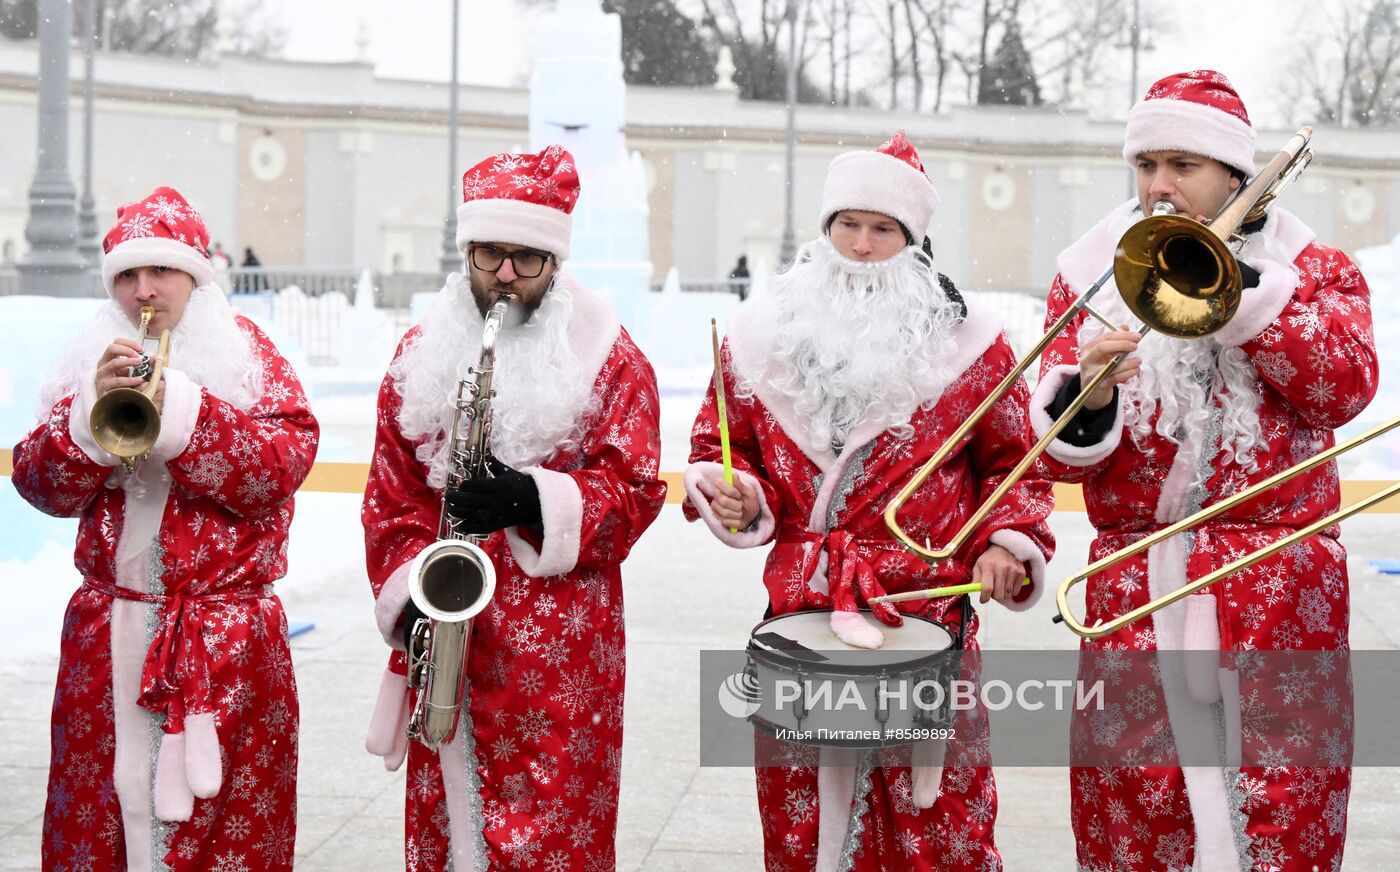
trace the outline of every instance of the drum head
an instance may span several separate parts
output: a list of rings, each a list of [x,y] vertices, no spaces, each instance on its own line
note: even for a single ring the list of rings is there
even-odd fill
[[[905,614],[900,628],[883,625],[867,610],[861,610],[861,616],[879,628],[885,640],[880,649],[866,649],[849,646],[835,635],[831,627],[831,610],[801,612],[769,618],[755,627],[748,647],[751,655],[781,665],[800,665],[807,671],[867,674],[874,668],[888,667],[911,668],[935,659],[953,647],[953,637],[947,629],[932,620]]]

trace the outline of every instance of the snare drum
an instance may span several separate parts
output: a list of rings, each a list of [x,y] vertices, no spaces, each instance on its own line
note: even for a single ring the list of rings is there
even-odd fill
[[[748,718],[755,726],[781,740],[822,747],[873,748],[904,744],[930,737],[928,733],[951,722],[950,682],[957,675],[961,660],[952,634],[940,624],[919,616],[903,615],[902,627],[880,626],[886,642],[879,650],[848,647],[831,631],[830,610],[800,612],[766,619],[754,628],[748,647],[747,682],[755,691],[757,710]],[[869,611],[860,612],[866,620],[876,621]]]

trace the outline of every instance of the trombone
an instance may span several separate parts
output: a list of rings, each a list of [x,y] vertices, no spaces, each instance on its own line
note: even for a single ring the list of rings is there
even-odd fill
[[[1200,578],[1107,622],[1088,627],[1072,615],[1067,596],[1073,586],[1180,533],[1193,528],[1259,495],[1285,481],[1325,463],[1400,426],[1400,417],[1396,417],[1287,469],[1103,558],[1064,580],[1057,590],[1056,600],[1059,613],[1053,620],[1064,624],[1077,635],[1089,640],[1101,638],[1176,602],[1236,572],[1247,568],[1374,505],[1400,493],[1400,481],[1386,488],[1238,559]]]
[[[1089,304],[1112,277],[1127,307],[1144,324],[1142,332],[1153,330],[1178,338],[1200,338],[1219,330],[1236,314],[1242,294],[1242,281],[1231,244],[1240,241],[1239,228],[1264,216],[1267,207],[1311,163],[1311,127],[1304,126],[1251,182],[1237,190],[1208,225],[1177,214],[1169,202],[1155,205],[1151,216],[1137,221],[1120,239],[1114,261],[1055,323],[933,455],[884,510],[884,522],[895,539],[909,551],[932,565],[954,555],[1084,406],[1094,391],[1125,358],[1121,353],[1099,370],[1040,440],[944,546],[934,549],[929,542],[919,544],[902,527],[896,515],[928,477],[951,456],[976,424],[1002,399],[1073,319],[1086,312],[1113,331],[1121,327]],[[878,597],[871,602],[898,602],[938,596],[937,588]]]
[[[161,426],[160,414],[154,403],[154,396],[164,369],[168,362],[170,333],[168,329],[161,332],[155,357],[150,359],[143,353],[142,363],[130,369],[130,374],[147,378],[148,384],[142,389],[123,387],[110,390],[95,402],[89,416],[90,429],[97,444],[107,452],[121,459],[123,465],[129,473],[148,455],[158,438]],[[154,310],[152,306],[142,306],[140,313],[138,344],[144,346]]]

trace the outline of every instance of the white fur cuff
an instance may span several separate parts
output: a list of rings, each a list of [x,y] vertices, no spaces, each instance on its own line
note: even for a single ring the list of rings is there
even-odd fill
[[[69,436],[78,447],[94,462],[103,466],[112,467],[119,466],[122,460],[98,446],[92,433],[90,423],[91,410],[96,401],[95,386],[92,378],[83,378],[79,392],[74,397],[70,407],[69,424]]]
[[[1257,337],[1276,321],[1293,296],[1299,280],[1295,267],[1269,258],[1260,258],[1245,261],[1260,273],[1258,287],[1244,289],[1238,311],[1228,323],[1212,335],[1223,347],[1237,347]]]
[[[376,600],[375,607],[375,619],[382,636],[388,645],[395,650],[403,650],[402,634],[399,622],[409,598],[408,582],[409,571],[413,561],[410,560],[397,568],[384,583]]]
[[[1074,446],[1057,438],[1048,446],[1047,455],[1069,466],[1082,467],[1093,466],[1109,457],[1117,448],[1122,438],[1123,422],[1123,410],[1120,399],[1111,429],[1099,443],[1089,446]],[[1062,387],[1080,372],[1077,366],[1062,364],[1045,373],[1032,394],[1030,405],[1030,418],[1033,430],[1038,440],[1051,430],[1055,423],[1047,411]]]
[[[507,528],[504,532],[516,562],[527,575],[534,578],[545,578],[571,572],[577,564],[581,545],[581,527],[583,510],[582,495],[578,485],[571,475],[538,467],[530,467],[520,470],[533,477],[539,493],[544,535],[538,551],[523,538],[515,528]]]
[[[165,368],[162,376],[165,383],[160,432],[149,458],[155,463],[167,463],[180,455],[187,447],[198,420],[203,404],[203,389],[181,371]]]
[[[1003,603],[1010,610],[1019,612],[1029,610],[1040,600],[1045,588],[1045,577],[1046,561],[1044,555],[1029,536],[1018,530],[1003,528],[993,532],[990,537],[990,543],[1002,547],[1011,552],[1014,557],[1026,564],[1030,585],[1019,588],[1012,599]]]
[[[722,542],[734,548],[749,548],[764,544],[770,540],[775,530],[775,517],[767,505],[763,489],[758,479],[749,473],[737,469],[733,470],[734,475],[755,491],[759,502],[759,514],[751,530],[733,532],[716,518],[710,504],[715,492],[712,482],[723,478],[723,465],[713,462],[703,461],[688,465],[684,475],[684,484],[687,497],[713,534]]]

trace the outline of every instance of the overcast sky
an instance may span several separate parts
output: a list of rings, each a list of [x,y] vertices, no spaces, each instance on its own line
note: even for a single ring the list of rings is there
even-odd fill
[[[1176,0],[1169,4],[1143,4],[1176,16],[1175,32],[1152,36],[1155,50],[1142,54],[1139,91],[1161,75],[1183,70],[1205,68],[1219,69],[1232,79],[1258,122],[1278,124],[1281,113],[1276,87],[1285,63],[1294,55],[1298,36],[1297,18],[1304,7],[1326,5],[1308,0]],[[362,20],[368,27],[370,57],[381,77],[446,80],[450,74],[451,0],[299,0],[269,6],[288,32],[286,57],[313,60],[350,60],[356,56],[356,34]],[[522,12],[518,0],[461,0],[461,79],[466,82],[501,85],[525,82],[528,76],[532,42],[530,20],[540,12]],[[1124,113],[1129,99],[1125,85],[1122,98]],[[1110,51],[1121,61],[1126,51]],[[1364,0],[1326,0],[1359,3]]]

